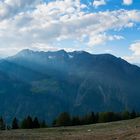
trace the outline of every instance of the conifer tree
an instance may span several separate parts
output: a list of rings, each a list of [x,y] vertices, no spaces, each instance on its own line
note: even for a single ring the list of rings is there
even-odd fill
[[[128,111],[124,111],[123,113],[122,111],[122,119],[125,120],[130,119],[130,113]]]
[[[67,126],[71,125],[71,119],[69,113],[65,112],[64,112],[62,113],[61,113],[56,121],[56,126]]]
[[[40,126],[39,122],[37,117],[35,117],[33,121],[33,128],[39,128]]]
[[[21,123],[21,127],[22,129],[26,129],[26,119],[27,118],[23,119]]]
[[[22,123],[21,124],[21,128],[24,129],[32,129],[33,127],[33,122],[31,117],[29,115],[27,118],[23,119]]]
[[[33,122],[31,117],[29,115],[26,120],[26,127],[29,129],[33,128]]]
[[[18,129],[19,127],[17,118],[15,117],[12,122],[12,129]]]
[[[94,112],[91,112],[88,117],[88,123],[91,124],[95,123],[95,116]]]
[[[137,117],[137,115],[135,111],[136,110],[132,110],[132,112],[130,114],[130,118],[133,119]]]
[[[75,125],[80,125],[80,119],[77,115],[77,117],[72,117],[72,125],[77,126]]]
[[[42,128],[46,128],[47,126],[47,125],[45,121],[44,119],[40,124],[41,129]]]
[[[5,130],[5,128],[6,126],[4,121],[2,117],[0,117],[0,130]]]

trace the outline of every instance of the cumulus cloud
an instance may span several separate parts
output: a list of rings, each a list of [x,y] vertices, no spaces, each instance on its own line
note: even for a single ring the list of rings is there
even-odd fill
[[[140,41],[138,41],[136,42],[132,44],[131,43],[130,49],[133,53],[133,55],[138,56],[140,56]]]
[[[16,14],[19,12],[24,12],[26,8],[27,9],[30,8],[34,8],[36,4],[40,3],[42,1],[38,0],[2,0],[4,1],[0,1],[0,19],[7,18]]]
[[[139,15],[140,13],[139,11],[128,11],[126,10],[110,11],[95,13],[85,13],[80,10],[79,11],[80,3],[78,7],[74,9],[69,12],[69,6],[63,3],[61,3],[57,2],[56,6],[57,8],[52,10],[52,4],[48,5],[44,4],[38,5],[37,9],[34,11],[29,15],[25,14],[16,16],[16,24],[18,25],[22,19],[24,22],[24,20],[29,18],[31,19],[28,23],[23,26],[20,26],[19,31],[19,33],[21,33],[26,36],[30,35],[30,37],[41,40],[49,40],[47,41],[55,40],[59,41],[68,39],[83,40],[83,36],[87,37],[89,41],[87,44],[91,46],[97,45],[108,40],[110,41],[115,40],[123,39],[123,37],[111,35],[105,35],[104,32],[111,30],[120,30],[124,28],[129,28],[134,26],[133,22],[137,22],[140,21]],[[66,5],[65,6],[63,10],[60,8],[62,4]],[[68,4],[72,4],[74,3],[70,3]]]
[[[96,8],[103,5],[106,5],[106,1],[104,0],[94,0],[93,2],[93,6]]]
[[[127,5],[131,5],[133,2],[133,0],[123,0],[123,4]]]
[[[99,45],[105,43],[106,41],[110,41],[123,39],[122,35],[119,35],[117,31],[119,31],[125,28],[129,28],[134,27],[135,23],[140,22],[140,10],[119,10],[90,13],[85,11],[86,5],[82,4],[79,0],[58,0],[47,3],[43,2],[43,0],[40,4],[39,0],[5,0],[0,3],[4,6],[4,9],[0,11],[1,18],[0,23],[0,42],[1,46],[8,46],[12,48],[14,44],[16,48],[23,48],[25,47],[32,48],[32,44],[46,44],[46,49],[48,45],[49,46],[53,46],[52,44],[55,42],[60,42],[70,40],[74,40],[87,46],[87,47],[91,47]],[[108,31],[112,31],[116,32],[114,34],[109,34]],[[9,11],[10,7],[14,10]],[[45,46],[41,47],[45,50]]]
[[[139,63],[140,61],[140,40],[138,41],[137,41],[130,45],[129,49],[132,51],[132,55],[128,56],[125,56],[124,59],[126,59],[128,61],[134,63],[132,62],[136,62]]]
[[[96,36],[94,35],[92,36],[91,34],[90,39],[88,43],[88,46],[92,46],[91,47],[95,45],[98,45],[103,44],[108,41],[119,40],[124,39],[124,37],[116,35],[108,35],[104,33],[102,34],[97,34]]]

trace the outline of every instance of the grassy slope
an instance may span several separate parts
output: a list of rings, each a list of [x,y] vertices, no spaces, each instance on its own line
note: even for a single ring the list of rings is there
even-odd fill
[[[107,123],[91,125],[81,126],[72,127],[50,128],[44,129],[24,130],[16,130],[4,131],[0,131],[0,140],[116,140],[114,139],[121,140],[133,140],[140,139],[140,118],[139,118],[132,120],[115,122],[111,123]]]

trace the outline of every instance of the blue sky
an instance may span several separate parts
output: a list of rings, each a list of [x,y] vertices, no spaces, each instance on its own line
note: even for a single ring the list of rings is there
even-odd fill
[[[83,50],[96,54],[101,53],[110,53],[119,57],[121,57],[128,61],[132,63],[140,63],[140,0],[74,0],[0,0],[0,53],[1,57],[5,57],[10,56],[15,54],[19,51],[26,48],[35,50],[48,51],[53,51],[61,49],[65,49],[66,51]]]

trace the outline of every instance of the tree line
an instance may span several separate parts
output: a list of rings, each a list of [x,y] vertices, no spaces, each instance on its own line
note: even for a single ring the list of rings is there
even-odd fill
[[[19,121],[16,117],[14,118],[11,124],[11,127],[10,125],[6,125],[6,124],[3,118],[1,116],[0,119],[0,130],[4,130],[7,129],[7,130],[12,129],[27,129],[42,128],[46,128],[47,126],[46,122],[44,121],[46,120],[41,121],[40,122],[36,116],[34,119],[32,117],[28,116],[25,118],[20,122]]]
[[[65,112],[62,113],[53,121],[52,126],[56,127],[63,126],[70,126],[83,125],[99,123],[103,123],[117,121],[124,120],[133,119],[137,117],[140,117],[140,114],[135,112],[134,110],[130,112],[129,111],[119,112],[120,113],[110,112],[106,112],[96,113],[92,112],[81,117],[79,116],[75,116],[71,117],[69,113]]]
[[[130,112],[128,111],[126,111],[117,113],[113,112],[104,112],[96,113],[92,112],[83,116],[71,116],[69,113],[65,112],[61,113],[52,123],[51,127],[69,126],[83,125],[99,123],[111,122],[115,121],[124,120],[133,119],[137,117],[140,117],[140,114],[134,111],[134,110]],[[28,116],[21,121],[20,121],[15,117],[12,121],[11,126],[7,125],[2,117],[0,117],[0,130],[11,129],[29,129],[40,128],[44,128],[48,127],[48,126],[45,121],[46,120],[40,121],[39,120],[37,117],[33,118],[30,116]]]

